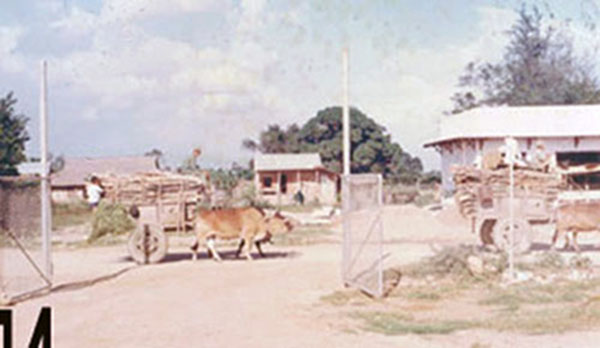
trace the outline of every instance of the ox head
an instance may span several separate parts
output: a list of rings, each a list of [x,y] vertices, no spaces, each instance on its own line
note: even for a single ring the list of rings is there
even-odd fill
[[[290,219],[285,217],[278,211],[272,215],[266,218],[266,226],[267,232],[272,235],[283,234],[292,231],[295,225]]]

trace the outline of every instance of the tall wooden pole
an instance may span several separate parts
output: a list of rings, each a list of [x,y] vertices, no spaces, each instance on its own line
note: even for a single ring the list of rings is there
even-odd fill
[[[350,174],[351,169],[350,162],[350,145],[350,121],[349,98],[349,53],[348,48],[344,48],[342,54],[343,76],[343,146],[343,173],[345,176]]]
[[[342,206],[343,228],[342,269],[342,277],[343,283],[348,287],[349,281],[346,267],[349,263],[351,250],[351,237],[349,231],[350,226],[348,217],[350,204],[350,189],[349,185],[350,165],[350,128],[349,105],[348,86],[349,82],[348,74],[349,56],[348,48],[344,48],[342,52],[342,108],[343,116],[342,120],[343,134],[343,165],[342,188]]]
[[[50,185],[48,158],[48,139],[47,116],[47,65],[46,61],[41,61],[41,78],[40,101],[39,111],[40,113],[40,138],[41,174],[41,219],[42,241],[42,250],[44,261],[44,268],[47,278],[51,280],[52,274],[51,245],[51,224]]]

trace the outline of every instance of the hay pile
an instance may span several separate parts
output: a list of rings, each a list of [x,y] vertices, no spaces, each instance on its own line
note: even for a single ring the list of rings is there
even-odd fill
[[[508,196],[509,186],[509,168],[503,168],[492,170],[477,169],[472,167],[464,166],[456,166],[451,169],[456,191],[454,196],[461,215],[466,218],[472,218],[476,216],[479,202],[496,197]],[[515,170],[514,174],[515,192],[515,198],[524,197],[539,196],[544,198],[548,204],[551,204],[557,199],[559,191],[565,186],[563,180],[559,174],[553,173],[545,173],[529,169],[520,168]]]
[[[151,173],[141,173],[133,175],[124,176],[106,175],[97,175],[100,179],[105,189],[106,194],[105,199],[115,203],[126,205],[136,204],[141,205],[154,205],[158,203],[167,204],[172,204],[193,203],[206,200],[210,200],[207,179],[202,178],[190,175],[184,175],[166,172],[155,172]]]

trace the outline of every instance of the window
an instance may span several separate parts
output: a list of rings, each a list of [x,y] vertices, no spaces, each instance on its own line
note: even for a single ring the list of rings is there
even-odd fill
[[[266,187],[271,187],[272,185],[272,178],[270,177],[267,177],[263,178],[263,186]]]

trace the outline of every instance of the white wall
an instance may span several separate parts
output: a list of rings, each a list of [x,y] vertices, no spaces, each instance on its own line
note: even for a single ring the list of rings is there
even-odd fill
[[[463,152],[460,141],[456,141],[452,143],[451,150],[445,149],[441,149],[441,161],[442,183],[443,190],[447,192],[453,190],[453,186],[452,177],[450,171],[451,166],[457,164],[461,165],[472,164],[479,151],[477,140],[475,146],[465,146]],[[549,153],[564,152],[581,152],[596,151],[600,152],[600,136],[596,137],[580,137],[577,147],[574,138],[539,138],[544,142],[546,149]],[[481,150],[483,153],[497,149],[504,144],[504,139],[487,139],[483,141],[483,146]],[[521,152],[529,152],[533,150],[537,138],[517,138]],[[530,147],[528,147],[528,139],[530,139]]]

